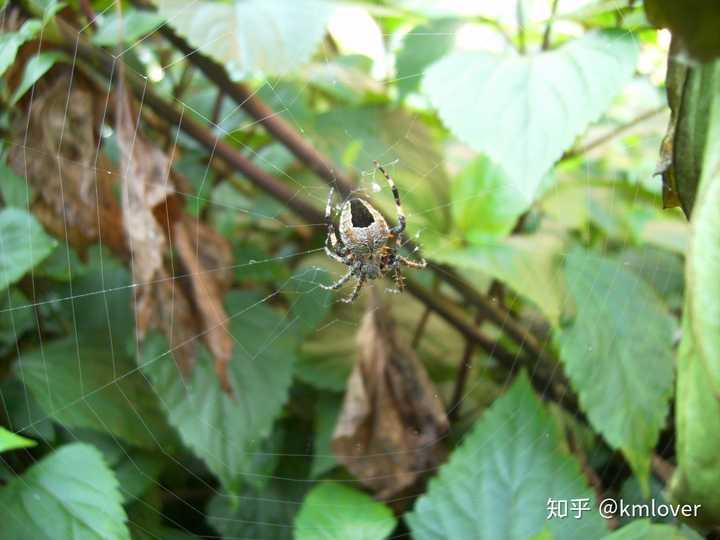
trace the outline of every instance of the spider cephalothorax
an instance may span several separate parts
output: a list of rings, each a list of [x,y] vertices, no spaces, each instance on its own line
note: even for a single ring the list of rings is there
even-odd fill
[[[356,299],[365,281],[380,278],[391,270],[397,286],[391,292],[400,292],[404,287],[400,269],[401,265],[416,268],[424,268],[426,264],[425,260],[412,261],[398,254],[400,234],[404,231],[406,220],[402,210],[399,194],[394,182],[381,165],[375,161],[375,165],[389,183],[394,197],[398,216],[398,225],[390,227],[382,215],[368,202],[359,198],[349,199],[342,205],[339,222],[340,239],[336,233],[331,214],[334,189],[330,190],[326,207],[325,218],[328,228],[325,249],[328,256],[348,266],[348,272],[332,285],[320,285],[327,289],[337,289],[354,276],[357,284],[350,296],[342,301],[349,303]]]

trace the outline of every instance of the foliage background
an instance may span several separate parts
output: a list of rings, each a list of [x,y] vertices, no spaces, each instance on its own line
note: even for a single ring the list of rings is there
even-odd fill
[[[0,165],[0,520],[3,538],[257,538],[428,539],[715,538],[720,522],[719,403],[718,205],[720,201],[720,83],[717,5],[699,0],[684,8],[665,0],[375,1],[275,0],[115,2],[111,1],[0,2],[0,83],[2,146]],[[325,256],[323,210],[331,184],[340,199],[359,192],[395,221],[391,195],[372,161],[384,163],[399,186],[408,221],[404,254],[430,261],[426,271],[405,270],[407,292],[391,296],[380,281],[349,306],[337,301],[344,293],[319,288],[347,271]],[[650,500],[703,505],[697,519],[603,517],[597,502],[608,497],[632,504]],[[547,519],[548,499],[588,499],[592,509],[581,518]]]

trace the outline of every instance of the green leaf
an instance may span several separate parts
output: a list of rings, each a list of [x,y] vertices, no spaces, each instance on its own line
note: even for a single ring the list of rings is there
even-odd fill
[[[707,525],[715,524],[720,518],[720,492],[717,488],[720,478],[720,456],[717,450],[720,445],[720,395],[698,348],[695,336],[690,327],[690,313],[686,306],[683,322],[683,335],[679,348],[677,362],[677,385],[675,407],[677,467],[670,486],[671,498],[674,502],[703,505],[698,519]]]
[[[296,327],[301,336],[304,337],[314,332],[329,314],[333,299],[333,292],[322,288],[317,283],[327,283],[331,281],[331,276],[325,271],[314,267],[302,269],[294,275],[284,292],[290,297],[290,306],[289,319],[298,321]]]
[[[283,0],[236,0],[232,2],[215,3],[200,1],[190,4],[183,0],[154,0],[160,15],[181,35],[187,38],[191,45],[213,58],[225,67],[233,77],[244,78],[261,71],[266,75],[286,75],[308,62],[324,36],[325,28],[334,9],[333,3],[322,0],[303,0],[295,2],[287,2]]]
[[[27,210],[34,197],[33,189],[24,179],[16,175],[12,169],[6,165],[4,161],[0,159],[0,194],[6,207],[14,207]]]
[[[0,425],[0,452],[22,448],[32,447],[36,445],[36,441],[23,437],[12,432]]]
[[[666,308],[649,285],[618,262],[576,249],[568,255],[565,268],[568,289],[577,309],[577,314],[572,325],[560,331],[557,336],[562,360],[568,376],[593,427],[616,449],[621,449],[643,485],[647,486],[651,452],[665,423],[673,381],[672,337],[676,326]]]
[[[122,507],[117,481],[97,450],[88,445],[77,443],[63,446],[30,468],[22,475],[0,490],[0,520],[2,524],[4,540],[50,540],[58,538],[78,540],[129,540],[130,536],[125,523],[127,518]]]
[[[32,57],[26,64],[24,69],[22,78],[11,99],[9,104],[14,105],[56,62],[67,58],[67,55],[59,52],[42,52]]]
[[[666,135],[662,142],[657,170],[663,176],[663,203],[665,207],[681,206],[686,216],[691,216],[703,168],[703,161],[708,141],[713,141],[709,133],[713,111],[720,109],[720,60],[698,65],[688,64],[686,60],[679,59],[678,54],[673,47],[668,68],[667,83],[668,101],[672,111],[670,124]]]
[[[4,355],[10,352],[15,352],[16,344],[24,334],[35,327],[35,319],[32,305],[27,298],[17,289],[13,287],[1,293],[0,300],[0,355]]]
[[[673,0],[645,0],[644,5],[648,18],[655,26],[668,28],[672,31],[673,39],[681,40],[682,44],[693,56],[702,61],[706,61],[720,56],[720,36],[717,31],[720,26],[720,12],[716,0],[692,0],[686,3],[679,3]]]
[[[464,248],[456,248],[442,244],[435,246],[431,244],[425,247],[426,254],[434,260],[452,265],[466,271],[466,278],[476,282],[481,278],[479,271],[502,281],[518,293],[534,302],[553,324],[558,324],[564,307],[566,293],[564,283],[559,279],[557,267],[565,245],[561,237],[551,233],[539,233],[531,235],[514,235],[502,240]],[[537,286],[538,281],[543,283],[542,287]]]
[[[148,384],[131,360],[124,356],[114,355],[108,346],[89,345],[82,342],[77,346],[74,337],[61,340],[46,343],[42,349],[23,353],[15,368],[16,373],[30,391],[46,414],[65,426],[90,428],[115,435],[133,444],[150,448],[171,443],[175,436],[167,424],[161,409]]]
[[[523,198],[518,196],[517,191],[508,181],[501,168],[494,164],[485,155],[472,160],[451,182],[451,211],[455,228],[461,237],[471,243],[479,243],[504,236],[512,230],[520,214],[528,208]]]
[[[637,520],[603,537],[602,540],[701,540],[702,537],[689,528],[685,527],[680,528],[669,525],[661,524],[654,524],[647,520]]]
[[[396,62],[396,78],[399,95],[401,99],[408,94],[417,90],[420,85],[423,72],[427,66],[438,60],[451,49],[455,41],[455,32],[461,23],[460,19],[434,19],[427,23],[415,27],[404,37],[402,49],[397,53]]]
[[[25,22],[22,26],[19,31],[0,34],[0,76],[2,76],[8,68],[14,61],[18,51],[21,45],[30,40],[39,32],[42,27],[42,23],[34,18]]]
[[[135,42],[156,29],[163,23],[163,17],[150,11],[130,9],[126,11],[124,8],[122,15],[114,13],[103,16],[98,30],[91,39],[92,44],[103,46],[110,46],[117,45],[121,43],[131,43]]]
[[[508,180],[525,202],[532,201],[545,174],[589,124],[599,117],[633,74],[638,52],[637,40],[625,33],[599,32],[590,33],[555,50],[528,56],[503,56],[485,52],[461,52],[451,54],[431,66],[426,72],[422,86],[444,122],[454,134],[478,151],[485,153],[506,171]]]
[[[574,459],[559,450],[560,441],[553,419],[543,407],[531,388],[527,375],[522,372],[509,391],[494,402],[463,442],[452,454],[449,461],[430,482],[426,494],[418,499],[412,512],[405,516],[415,540],[443,540],[449,538],[485,540],[501,538],[527,538],[548,528],[556,540],[574,540],[578,538],[597,538],[605,532],[603,521],[596,512],[585,513],[582,519],[546,520],[548,498],[562,499],[585,498],[594,506],[593,492],[587,486],[579,465]]]
[[[365,493],[337,483],[321,483],[310,491],[304,500],[295,522],[295,540],[319,540],[329,538],[340,538],[348,540],[381,540],[387,538],[396,526],[396,520],[389,508],[373,499]]]
[[[720,106],[713,106],[709,111],[708,145],[705,151],[700,186],[692,216],[690,245],[686,261],[686,303],[683,322],[683,334],[678,357],[678,380],[676,400],[677,447],[678,465],[672,487],[673,497],[689,503],[703,503],[700,519],[709,524],[720,519],[720,498],[717,486],[720,479],[720,462],[716,448],[720,441],[720,340],[717,334],[720,330],[720,310],[717,305],[718,285],[717,272],[720,267],[720,225],[717,214],[717,205],[720,200],[720,151],[716,145],[720,131]]]
[[[57,244],[55,240],[47,235],[41,226],[31,214],[15,208],[7,208],[0,211],[0,291],[18,280],[28,271],[50,254]]]
[[[312,335],[302,342],[298,362],[295,369],[296,375],[303,381],[317,388],[339,392],[343,392],[355,361],[356,353],[356,347],[354,339],[355,328],[344,324],[333,324],[325,327],[321,332]]]
[[[161,340],[147,340],[141,366],[167,411],[170,423],[177,428],[184,442],[203,460],[228,491],[236,492],[244,480],[243,476],[262,440],[269,435],[274,421],[286,400],[291,381],[294,358],[294,343],[291,339],[293,323],[260,302],[252,302],[241,294],[231,294],[227,301],[231,333],[235,339],[232,359],[229,364],[229,377],[233,391],[232,397],[221,390],[210,356],[203,347],[197,363],[188,377],[184,379]]]

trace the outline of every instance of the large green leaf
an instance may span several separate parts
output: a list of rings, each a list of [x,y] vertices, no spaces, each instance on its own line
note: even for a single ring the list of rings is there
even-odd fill
[[[324,0],[301,0],[290,2],[282,0],[235,0],[231,2],[219,2],[198,1],[190,4],[184,0],[154,0],[160,14],[181,35],[187,38],[190,44],[222,64],[233,75],[243,78],[260,71],[267,75],[284,75],[296,70],[309,60],[324,36],[326,25],[333,11],[333,4]]]
[[[56,247],[56,241],[47,235],[41,226],[33,216],[25,211],[14,208],[6,208],[0,211],[0,290],[17,281],[28,271],[45,258]]]
[[[172,431],[166,422],[160,406],[143,376],[126,356],[116,355],[107,347],[85,344],[81,340],[78,345],[73,337],[58,341],[45,343],[43,348],[23,353],[15,368],[17,374],[47,415],[68,427],[84,427],[110,433],[134,444],[146,447],[171,444],[174,439]]]
[[[130,536],[125,523],[127,518],[122,507],[117,481],[97,450],[88,445],[77,443],[62,447],[34,465],[21,476],[0,490],[0,521],[2,525],[2,536],[4,540],[51,540],[59,538],[71,540],[129,540]]]
[[[561,356],[568,376],[593,427],[600,432],[613,448],[621,449],[641,481],[647,482],[651,451],[666,420],[673,379],[672,341],[675,323],[653,289],[643,280],[620,263],[582,250],[575,250],[568,255],[565,270],[568,288],[577,310],[574,323],[557,334]]]
[[[671,498],[678,502],[703,505],[699,520],[709,525],[720,519],[720,492],[717,488],[720,481],[720,456],[717,450],[720,445],[720,395],[714,386],[699,352],[690,324],[690,313],[686,310],[683,322],[683,336],[679,349],[677,363],[677,386],[675,407],[677,468],[671,483]]]
[[[590,506],[594,505],[593,493],[586,484],[578,463],[558,449],[559,441],[554,421],[535,395],[526,375],[522,372],[509,391],[492,405],[460,446],[452,454],[449,462],[441,468],[437,477],[431,480],[426,494],[418,499],[412,512],[406,518],[415,540],[443,540],[448,538],[486,540],[528,538],[548,528],[556,540],[599,537],[606,531],[602,521],[596,512],[585,513],[582,519],[546,520],[548,499],[588,498]]]
[[[395,529],[396,520],[389,508],[373,499],[365,493],[337,483],[321,483],[310,491],[304,500],[295,522],[295,540],[320,540],[328,538],[341,538],[345,540],[383,540]]]
[[[0,158],[0,192],[5,207],[14,207],[26,210],[33,199],[34,195],[32,188],[24,179],[20,177]]]
[[[558,323],[564,307],[566,292],[557,270],[564,245],[562,238],[552,233],[540,233],[532,235],[516,235],[500,240],[463,248],[458,248],[444,244],[426,246],[425,253],[435,261],[446,263],[466,271],[467,278],[473,281],[481,279],[480,272],[502,281],[519,294],[533,301],[554,324]],[[538,280],[544,283],[542,287],[537,286]]]
[[[477,150],[486,153],[505,170],[519,197],[527,203],[535,198],[541,180],[552,165],[593,120],[599,117],[633,74],[638,52],[637,42],[631,35],[611,32],[590,33],[555,50],[528,56],[504,56],[483,52],[462,52],[450,54],[427,69],[422,86],[446,125],[461,139]]]
[[[297,321],[284,319],[278,312],[241,294],[232,294],[227,303],[230,320],[229,329],[234,338],[233,356],[229,365],[229,377],[233,395],[222,392],[211,359],[203,347],[191,374],[184,379],[161,340],[149,340],[146,344],[141,368],[149,377],[168,414],[170,423],[177,428],[183,440],[207,465],[229,491],[236,492],[244,480],[243,474],[247,471],[263,439],[269,435],[274,421],[287,398],[295,356],[292,328]]]
[[[8,430],[2,426],[0,426],[0,452],[35,446],[36,442],[16,434]]]

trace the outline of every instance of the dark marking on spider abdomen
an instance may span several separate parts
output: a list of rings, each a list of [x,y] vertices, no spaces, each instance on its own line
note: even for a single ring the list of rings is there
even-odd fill
[[[364,228],[369,226],[374,223],[375,219],[366,206],[360,199],[354,199],[350,201],[351,220],[353,227],[359,227]]]

